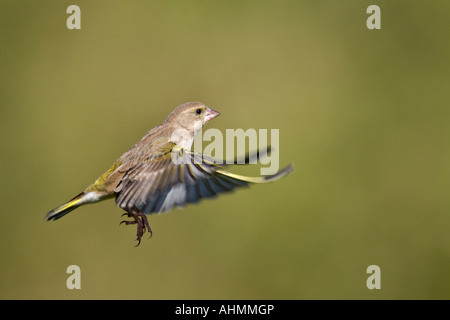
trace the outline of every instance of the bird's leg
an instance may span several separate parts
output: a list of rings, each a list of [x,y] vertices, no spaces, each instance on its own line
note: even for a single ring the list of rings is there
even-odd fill
[[[152,235],[152,231],[149,225],[146,215],[141,211],[135,207],[134,207],[132,211],[124,213],[122,216],[126,215],[129,217],[133,218],[134,220],[129,221],[123,220],[120,224],[124,223],[127,225],[133,224],[137,224],[137,239],[138,243],[136,246],[140,245],[141,239],[147,227],[148,232],[150,232],[150,238]]]
[[[135,207],[134,206],[134,211],[135,209],[137,215],[141,218],[141,221],[143,225],[144,229],[144,231],[146,226],[147,230],[150,234],[150,239],[152,236],[152,231],[149,225],[148,220],[145,214],[146,213],[144,213]]]

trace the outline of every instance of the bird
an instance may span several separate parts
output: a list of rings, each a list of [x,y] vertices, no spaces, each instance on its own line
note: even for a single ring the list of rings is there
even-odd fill
[[[115,198],[116,205],[126,212],[122,215],[132,219],[121,221],[127,225],[137,225],[137,247],[145,231],[149,232],[151,237],[153,233],[145,215],[166,212],[176,207],[183,207],[190,203],[196,203],[203,198],[211,198],[223,193],[251,184],[273,182],[289,174],[293,169],[292,163],[274,174],[256,177],[251,177],[235,174],[224,170],[227,165],[203,154],[191,151],[194,138],[206,123],[221,114],[200,102],[187,102],[176,107],[161,124],[148,131],[138,142],[115,161],[109,169],[83,191],[72,199],[45,214],[44,221],[57,220],[82,205],[95,203],[107,199]]]

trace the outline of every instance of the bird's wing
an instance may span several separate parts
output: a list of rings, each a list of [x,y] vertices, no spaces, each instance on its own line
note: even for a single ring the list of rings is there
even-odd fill
[[[196,203],[202,198],[214,197],[220,193],[231,191],[238,187],[247,185],[251,183],[265,183],[278,179],[292,171],[292,166],[287,167],[274,175],[261,177],[247,177],[227,172],[222,170],[223,166],[217,164],[214,160],[203,155],[184,150],[174,145],[152,155],[140,164],[128,170],[115,190],[116,194],[116,202],[118,206],[128,211],[136,209],[148,214],[168,211],[176,206],[182,207],[189,203]]]

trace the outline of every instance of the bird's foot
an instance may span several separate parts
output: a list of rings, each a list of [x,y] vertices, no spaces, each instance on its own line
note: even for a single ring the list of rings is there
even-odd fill
[[[152,231],[149,225],[146,215],[141,211],[136,208],[134,208],[131,212],[127,212],[122,215],[123,216],[127,216],[134,219],[134,220],[129,221],[125,220],[120,222],[120,224],[124,223],[127,225],[133,224],[137,224],[137,238],[138,244],[135,246],[139,246],[141,239],[143,235],[146,230],[150,233],[150,238],[152,235]]]

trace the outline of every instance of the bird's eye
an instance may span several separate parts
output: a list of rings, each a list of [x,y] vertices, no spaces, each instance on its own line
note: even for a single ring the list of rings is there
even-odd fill
[[[196,109],[196,114],[198,114],[198,115],[202,113],[202,109],[198,108],[200,109]]]

